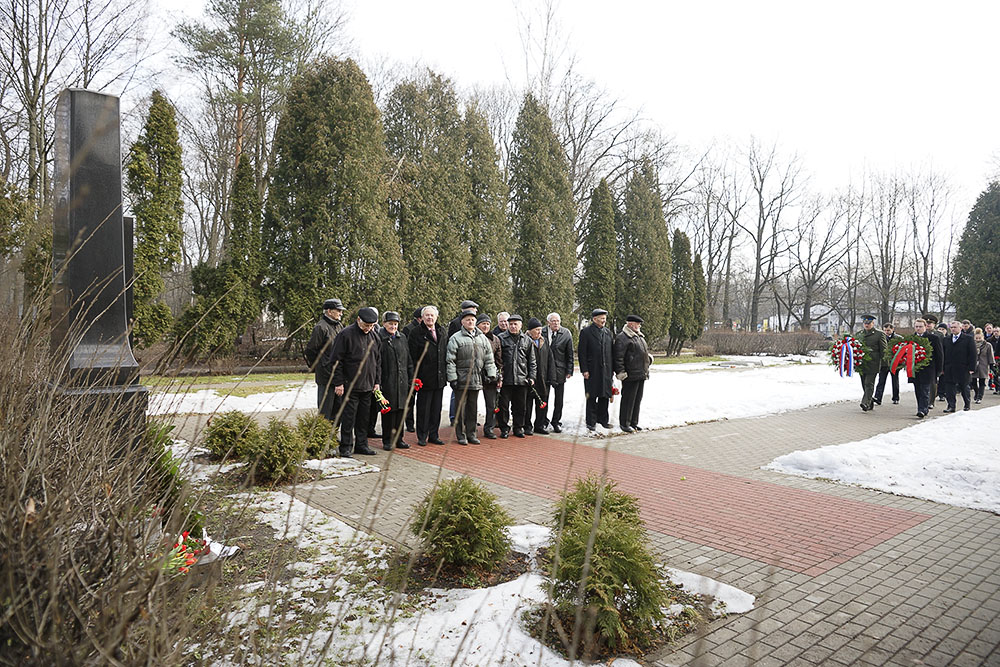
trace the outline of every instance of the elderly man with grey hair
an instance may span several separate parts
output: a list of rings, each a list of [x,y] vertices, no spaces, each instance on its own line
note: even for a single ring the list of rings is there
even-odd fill
[[[551,419],[545,420],[553,432],[557,433],[561,432],[561,425],[564,397],[565,382],[572,376],[574,369],[574,344],[572,334],[568,329],[561,327],[561,317],[559,313],[553,312],[546,317],[547,325],[543,331],[543,335],[549,345],[551,362],[554,368],[552,381],[550,383],[553,394]]]
[[[510,314],[506,311],[500,311],[497,315],[497,326],[493,329],[492,333],[497,336],[508,330],[508,319]]]
[[[426,446],[428,442],[441,445],[445,444],[439,435],[443,392],[446,383],[447,330],[438,323],[438,308],[428,305],[421,310],[421,323],[412,330],[408,340],[410,357],[413,361],[415,368],[415,377],[422,382],[421,389],[417,392],[416,409],[416,423],[417,445]]]

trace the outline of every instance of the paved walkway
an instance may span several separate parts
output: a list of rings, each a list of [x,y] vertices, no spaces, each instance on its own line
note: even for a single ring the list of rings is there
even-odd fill
[[[718,579],[757,595],[757,606],[748,614],[715,621],[699,636],[690,636],[651,659],[658,665],[914,665],[1000,665],[1000,516],[823,481],[788,476],[759,469],[775,457],[794,450],[858,440],[918,423],[913,417],[912,395],[906,394],[902,406],[885,405],[866,415],[847,402],[760,418],[715,422],[576,443],[549,437],[487,441],[482,446],[429,446],[364,458],[382,468],[381,473],[322,481],[298,491],[307,502],[395,542],[413,542],[407,528],[413,506],[438,479],[465,473],[483,482],[519,521],[547,522],[554,499],[578,475],[606,468],[623,489],[639,496],[655,552],[669,565]],[[980,409],[1000,404],[996,397],[987,396]]]

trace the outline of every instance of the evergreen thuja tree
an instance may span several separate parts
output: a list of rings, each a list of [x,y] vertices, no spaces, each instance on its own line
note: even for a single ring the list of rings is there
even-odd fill
[[[643,330],[651,341],[668,334],[672,311],[672,269],[670,237],[662,209],[658,183],[654,168],[648,159],[643,159],[630,175],[626,188],[624,210],[619,221],[618,244],[620,282],[616,299],[615,321],[622,324],[628,314],[636,314],[644,318]]]
[[[135,321],[134,336],[139,346],[145,347],[159,341],[170,328],[172,317],[170,310],[160,299],[165,287],[164,274],[180,261],[181,255],[183,203],[181,199],[182,177],[181,151],[174,108],[160,91],[153,91],[149,113],[141,134],[130,150],[126,164],[127,188],[131,197],[135,223],[134,283],[133,288]]]
[[[282,316],[290,333],[299,341],[307,336],[324,297],[340,297],[350,311],[367,304],[383,310],[400,307],[409,279],[397,235],[385,211],[387,201],[385,135],[368,80],[352,60],[327,59],[311,64],[291,83],[284,112],[277,128],[274,147],[275,161],[263,226],[264,259],[269,307]]]
[[[694,259],[692,268],[693,280],[693,317],[692,328],[688,333],[688,337],[691,341],[699,338],[703,331],[707,314],[706,315],[707,301],[707,289],[705,276],[700,253],[696,253]]]
[[[527,94],[513,132],[509,171],[509,181],[511,192],[511,219],[516,238],[512,266],[513,306],[525,319],[529,316],[544,317],[549,311],[571,312],[574,298],[573,274],[576,264],[576,250],[573,223],[575,214],[568,164],[548,113],[533,95]]]
[[[684,342],[694,327],[693,292],[694,288],[689,238],[681,231],[675,228],[673,235],[672,252],[672,283],[673,305],[669,330],[670,339],[669,350],[672,354],[679,354]]]
[[[977,324],[1000,321],[1000,288],[996,276],[997,268],[1000,264],[1000,182],[994,181],[978,198],[970,212],[968,221],[960,239],[958,251],[953,266],[954,271],[952,297],[960,317],[969,319]]]
[[[615,213],[611,190],[604,178],[593,191],[587,218],[587,226],[583,241],[582,276],[577,285],[577,298],[581,315],[585,318],[596,308],[601,308],[613,313],[616,311],[615,299],[616,295],[617,251],[615,228]]]

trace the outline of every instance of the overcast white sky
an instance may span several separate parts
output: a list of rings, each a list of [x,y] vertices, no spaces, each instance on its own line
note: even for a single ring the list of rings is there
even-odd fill
[[[716,1],[562,0],[558,8],[561,27],[583,73],[602,83],[682,143],[699,152],[716,140],[746,141],[752,134],[765,141],[777,140],[786,153],[798,152],[817,187],[828,191],[856,179],[865,167],[886,170],[929,166],[950,176],[956,188],[956,215],[961,219],[997,168],[1000,151],[1000,80],[997,32],[1000,22],[1000,2],[901,2]],[[472,1],[468,0],[344,0],[350,18],[347,27],[355,52],[367,58],[383,56],[408,65],[420,63],[452,77],[459,87],[524,79],[524,61],[515,6],[511,0]],[[191,2],[169,1],[190,11]],[[522,0],[521,11],[532,8],[531,0]]]

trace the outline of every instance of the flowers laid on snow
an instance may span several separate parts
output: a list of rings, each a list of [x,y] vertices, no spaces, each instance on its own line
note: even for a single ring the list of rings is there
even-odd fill
[[[199,557],[210,552],[206,539],[191,537],[188,531],[184,531],[168,553],[167,557],[164,563],[164,570],[167,574],[178,575],[188,573],[190,569],[197,561]]]

